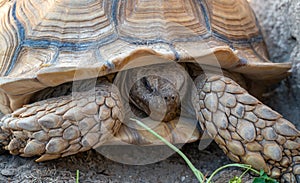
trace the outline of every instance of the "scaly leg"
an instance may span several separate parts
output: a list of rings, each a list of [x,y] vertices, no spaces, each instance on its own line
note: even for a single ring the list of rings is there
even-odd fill
[[[289,182],[296,182],[300,174],[300,133],[293,124],[286,120],[279,114],[263,104],[235,82],[228,78],[220,76],[208,76],[201,80],[196,80],[195,82],[198,90],[196,98],[194,104],[198,119],[203,129],[206,129],[208,133],[216,142],[230,159],[234,161],[249,164],[258,170],[262,169],[274,178],[282,177],[282,181],[285,180]]]
[[[94,91],[77,92],[70,95],[47,99],[24,106],[10,114],[3,117],[0,122],[0,145],[14,155],[20,155],[24,157],[41,156],[36,161],[40,162],[70,155],[97,147],[108,140],[117,132],[121,125],[122,115],[121,105],[118,90],[110,84],[106,83],[96,87]]]

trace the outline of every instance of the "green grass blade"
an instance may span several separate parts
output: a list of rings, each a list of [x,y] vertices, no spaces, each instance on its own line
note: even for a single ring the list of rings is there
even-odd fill
[[[260,175],[260,172],[252,168],[251,165],[234,163],[235,164],[228,164],[221,167],[215,170],[207,180],[202,173],[197,169],[196,169],[186,156],[175,146],[168,141],[164,138],[162,137],[146,125],[138,120],[130,118],[132,119],[129,120],[131,120],[137,123],[137,124],[145,129],[155,136],[163,142],[168,146],[182,157],[188,165],[189,167],[195,175],[199,182],[202,183],[211,183],[213,177],[222,170],[226,168],[233,167],[238,167],[246,169],[240,177],[236,177],[230,182],[240,182],[242,178],[245,174],[246,172],[251,171],[258,175]],[[262,175],[258,178],[263,178],[263,181],[267,180],[268,181],[272,182],[272,181],[276,182],[277,181],[273,179],[268,177],[267,176],[263,171],[263,177]]]
[[[178,148],[162,137],[146,125],[143,123],[135,119],[131,119],[133,118],[129,119],[135,122],[140,126],[144,128],[159,139],[163,142],[169,147],[181,156],[185,161],[193,172],[197,178],[199,182],[203,182],[204,180],[204,175],[197,169],[194,166],[184,154]]]
[[[238,167],[247,169],[247,171],[250,170],[259,175],[259,171],[256,170],[252,168],[251,169],[251,165],[243,164],[239,164],[236,163],[232,164],[228,164],[221,167],[214,171],[211,175],[207,180],[208,183],[210,183],[213,177],[222,170],[226,168],[233,167]]]
[[[76,183],[79,183],[79,170],[77,170],[76,173]]]

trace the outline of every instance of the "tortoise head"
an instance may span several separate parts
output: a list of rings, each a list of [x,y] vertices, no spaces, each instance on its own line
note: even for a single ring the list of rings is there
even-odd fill
[[[132,108],[135,108],[135,112],[138,110],[148,116],[155,120],[160,121],[169,121],[175,118],[180,110],[180,95],[175,86],[171,81],[163,77],[155,75],[149,75],[143,77],[136,81],[130,91],[129,96],[129,100],[131,104]]]

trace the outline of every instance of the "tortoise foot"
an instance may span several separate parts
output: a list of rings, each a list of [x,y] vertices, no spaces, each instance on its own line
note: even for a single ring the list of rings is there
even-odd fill
[[[36,161],[40,162],[70,155],[97,147],[103,143],[118,131],[121,124],[122,113],[121,106],[117,89],[109,84],[103,84],[96,87],[94,91],[77,92],[67,96],[52,98],[26,105],[12,113],[3,117],[0,122],[0,142],[4,148],[14,155],[19,155],[25,157],[40,156]]]
[[[294,182],[299,181],[300,169],[300,133],[291,122],[287,121],[279,114],[263,104],[235,82],[228,78],[220,76],[211,76],[203,80],[195,80],[198,92],[197,98],[193,101],[199,101],[199,103],[194,103],[198,119],[203,129],[206,129],[208,133],[217,143],[229,158],[233,161],[252,165],[257,170],[262,169],[274,178],[280,178]]]

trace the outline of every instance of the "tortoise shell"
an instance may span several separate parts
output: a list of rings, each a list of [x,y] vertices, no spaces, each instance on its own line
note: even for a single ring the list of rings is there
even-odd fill
[[[0,2],[0,20],[1,24],[0,35],[0,80],[1,96],[0,109],[5,113],[9,113],[26,103],[30,95],[37,91],[50,86],[56,86],[74,79],[75,72],[82,71],[76,79],[86,79],[90,73],[97,72],[100,76],[119,71],[136,58],[147,55],[153,55],[178,62],[187,62],[213,55],[223,69],[240,73],[251,79],[279,79],[285,76],[291,67],[289,63],[280,64],[269,62],[266,47],[257,21],[254,14],[246,0],[174,0],[170,1],[154,0],[91,0],[87,1],[73,0],[52,1],[34,0],[5,0]],[[202,64],[216,66],[207,60],[203,59]]]

